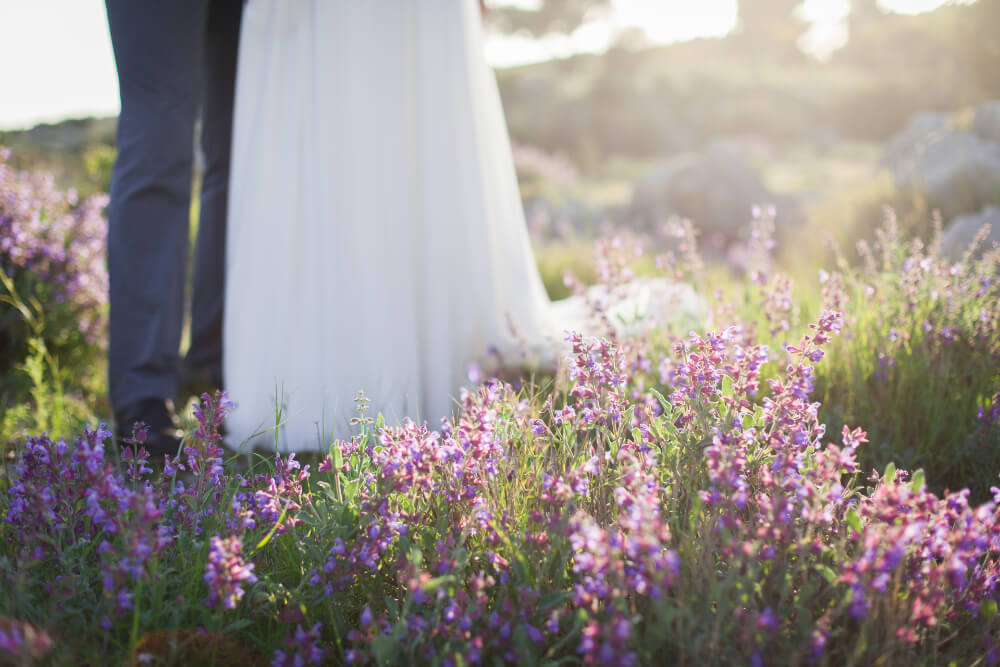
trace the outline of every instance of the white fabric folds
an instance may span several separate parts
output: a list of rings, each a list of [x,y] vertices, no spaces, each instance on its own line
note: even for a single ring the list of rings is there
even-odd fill
[[[435,425],[454,408],[453,394],[466,381],[469,364],[490,351],[518,363],[524,346],[537,355],[553,355],[552,340],[559,337],[530,247],[495,77],[484,60],[478,3],[473,0],[368,1],[250,0],[245,8],[239,55],[228,228],[224,384],[237,405],[228,422],[230,444],[237,445],[274,426],[276,405],[283,405],[279,449],[325,449],[330,437],[348,437],[359,389],[371,399],[370,413],[382,412],[390,424],[408,417]],[[273,432],[260,439],[274,446]]]

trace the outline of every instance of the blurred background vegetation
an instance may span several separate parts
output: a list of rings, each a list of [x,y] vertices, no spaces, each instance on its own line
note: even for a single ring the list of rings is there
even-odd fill
[[[940,308],[939,283],[925,283],[920,301],[907,292],[918,282],[902,280],[923,255],[907,247],[881,262],[872,261],[872,248],[888,249],[876,236],[889,211],[894,238],[924,237],[941,228],[941,253],[953,263],[984,222],[993,223],[992,241],[1000,236],[1000,0],[948,2],[931,11],[911,15],[889,12],[875,0],[850,0],[844,44],[826,53],[810,47],[810,29],[799,0],[739,0],[736,27],[725,36],[661,45],[637,27],[617,30],[606,49],[497,70],[525,210],[543,279],[553,299],[570,293],[563,277],[567,269],[585,284],[598,279],[593,253],[595,237],[619,234],[646,246],[634,269],[652,273],[662,257],[683,258],[673,218],[691,219],[707,266],[678,277],[694,282],[706,299],[715,292],[743,305],[748,322],[768,316],[758,289],[774,291],[785,280],[754,259],[750,233],[754,207],[775,208],[777,269],[792,275],[786,298],[793,328],[768,335],[776,351],[802,323],[816,316],[830,287],[817,284],[817,268],[838,266],[853,297],[844,312],[857,335],[845,336],[817,382],[826,421],[836,433],[842,423],[867,427],[873,441],[866,464],[881,468],[887,460],[929,469],[936,488],[969,484],[981,497],[995,480],[997,435],[969,417],[998,401],[995,347],[996,311],[985,302],[995,263],[951,274],[985,280],[982,294],[963,296],[965,307]],[[107,190],[115,154],[115,118],[85,118],[0,133],[13,168],[52,172],[61,188],[75,188],[81,196]],[[494,1],[485,17],[489,34],[541,42],[580,31],[611,16],[618,0],[537,0],[529,7]],[[50,383],[42,375],[59,350],[56,339],[27,356],[19,383],[0,397],[0,454],[4,437],[48,429]],[[63,357],[56,372],[95,414],[107,412],[98,383],[78,380],[103,375],[96,346],[88,363]],[[745,280],[753,262],[774,284]],[[986,339],[982,346],[942,344],[957,335],[963,342]],[[199,217],[196,197],[192,203],[192,237]],[[949,280],[941,268],[934,280]]]
[[[933,210],[941,211],[944,228],[961,215],[990,216],[990,205],[1000,204],[1000,108],[983,103],[1000,98],[1000,0],[948,2],[932,11],[912,15],[889,12],[875,0],[850,0],[844,45],[826,53],[809,48],[809,30],[800,0],[739,0],[737,26],[726,36],[656,46],[640,28],[619,28],[606,50],[497,70],[529,223],[539,248],[544,279],[554,297],[566,294],[560,272],[578,259],[582,272],[590,254],[578,252],[598,231],[624,226],[652,233],[671,214],[691,218],[700,231],[702,250],[739,268],[752,204],[774,204],[778,209],[779,253],[788,264],[810,268],[829,259],[828,241],[839,243],[849,256],[858,239],[868,239],[890,205],[905,231],[928,233]],[[86,194],[107,188],[114,155],[114,118],[73,120],[0,134],[0,144],[12,148],[12,166],[52,170],[63,185]],[[614,10],[613,0],[537,0],[529,4],[492,0],[485,17],[488,34],[541,40],[574,32],[607,18]],[[935,191],[933,181],[950,178],[939,190],[971,192],[959,201]],[[935,149],[933,169],[919,164],[923,151]],[[971,132],[978,114],[986,133]]]
[[[946,3],[933,11],[911,15],[887,12],[874,0],[851,0],[844,45],[821,58],[805,49],[809,37],[799,0],[740,0],[738,26],[728,36],[654,47],[636,30],[624,31],[604,54],[579,56],[497,71],[529,217],[540,239],[581,232],[603,221],[648,230],[672,214],[691,218],[700,230],[703,250],[739,265],[752,203],[778,206],[779,256],[791,268],[810,269],[831,259],[828,241],[838,243],[850,257],[858,240],[869,240],[891,205],[905,232],[929,234],[934,210],[941,212],[946,230],[952,219],[969,214],[989,222],[990,205],[1000,204],[1000,109],[988,102],[1000,98],[1000,1]],[[568,31],[610,9],[608,0],[548,0],[535,12],[510,7],[488,13],[493,30],[520,31],[535,36]],[[545,276],[551,292],[561,293],[555,274]],[[978,113],[983,132],[971,132]]]

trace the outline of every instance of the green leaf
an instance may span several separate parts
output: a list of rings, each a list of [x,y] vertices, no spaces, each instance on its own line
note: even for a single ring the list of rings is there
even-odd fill
[[[925,487],[925,471],[921,468],[914,473],[910,483],[909,488],[916,493],[923,491]]]
[[[287,513],[287,507],[282,510],[282,511],[276,523],[272,526],[270,530],[256,545],[251,552],[251,555],[255,553],[264,547],[269,543],[279,527],[284,523]]]
[[[372,639],[371,644],[376,660],[377,664],[382,665],[398,664],[399,652],[400,645],[396,640],[388,636],[380,635]]]
[[[883,479],[890,482],[895,481],[897,469],[894,463],[890,462],[886,467],[884,472]]]
[[[663,409],[665,414],[670,414],[672,411],[672,407],[668,400],[663,396],[661,392],[654,388],[650,388],[649,391],[658,401]]]
[[[522,557],[518,556],[512,560],[511,564],[515,577],[515,581],[521,583],[528,583],[528,578],[526,569]]]
[[[853,508],[848,510],[845,518],[848,525],[851,529],[858,533],[861,533],[863,529],[862,521],[856,511]]]
[[[358,522],[358,511],[354,505],[345,505],[341,512],[340,521],[340,525],[355,528]]]
[[[534,665],[538,662],[535,649],[533,642],[528,638],[523,625],[518,625],[514,630],[512,634],[512,639],[517,651],[518,663],[526,665]]]
[[[431,579],[423,586],[423,591],[426,593],[432,593],[443,586],[456,582],[457,578],[453,575],[445,575]]]
[[[558,591],[541,596],[537,604],[537,610],[540,612],[545,612],[560,605],[571,597],[571,593],[564,591]]]
[[[562,553],[560,549],[554,549],[549,554],[543,571],[547,574],[549,580],[554,586],[558,587],[565,580],[567,565],[567,559]]]
[[[398,602],[390,596],[384,596],[384,599],[389,618],[393,621],[399,619],[400,615]]]
[[[988,620],[995,616],[999,607],[995,600],[984,600],[980,602],[979,609],[980,614],[984,619]]]
[[[331,611],[331,616],[333,620],[333,628],[337,638],[345,637],[348,631],[346,622],[340,609],[334,607]]]
[[[244,618],[235,621],[225,626],[221,633],[226,634],[234,634],[243,629],[252,625],[253,623],[250,619]]]
[[[820,564],[817,565],[817,569],[827,582],[832,585],[836,583],[837,578],[835,572],[829,567],[825,565]]]
[[[323,496],[332,502],[339,502],[334,491],[330,485],[330,484],[324,481],[318,481],[316,484],[320,490]]]

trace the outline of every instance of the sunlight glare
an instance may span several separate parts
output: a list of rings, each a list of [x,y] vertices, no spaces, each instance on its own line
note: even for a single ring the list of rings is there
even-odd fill
[[[879,4],[884,8],[894,12],[906,14],[914,14],[932,10],[944,4],[946,0],[879,0]],[[968,4],[969,0],[965,0],[960,4]],[[989,0],[980,0],[984,2]]]
[[[662,0],[656,3],[645,0],[614,0],[614,21],[618,27],[641,27],[654,43],[667,43],[691,39],[695,37],[722,37],[734,28],[736,23],[737,0],[702,0],[696,3],[685,0]]]

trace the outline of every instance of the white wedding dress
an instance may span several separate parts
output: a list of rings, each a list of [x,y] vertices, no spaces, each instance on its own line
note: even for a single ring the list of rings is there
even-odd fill
[[[350,438],[359,389],[370,399],[369,417],[380,411],[390,425],[408,417],[435,426],[452,412],[459,387],[468,383],[469,364],[491,359],[510,365],[552,362],[565,329],[584,316],[581,304],[554,310],[544,290],[530,247],[495,76],[484,60],[481,21],[477,0],[249,0],[245,7],[239,53],[228,228],[224,384],[237,406],[228,419],[229,444],[276,444],[282,450],[325,449],[332,438]],[[274,429],[279,405],[282,425]]]

